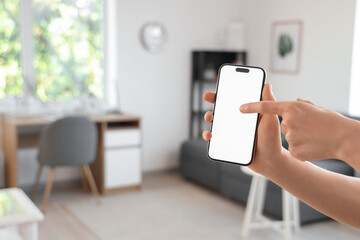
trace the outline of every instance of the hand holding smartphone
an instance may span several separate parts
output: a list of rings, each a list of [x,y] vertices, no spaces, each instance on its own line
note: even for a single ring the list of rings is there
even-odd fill
[[[244,114],[239,111],[239,107],[244,103],[260,101],[265,81],[266,73],[262,68],[227,64],[220,66],[216,91],[216,96],[213,114],[213,121],[211,127],[212,137],[208,144],[208,157],[213,160],[227,162],[242,165],[249,165],[252,161],[255,148],[255,140],[259,114]]]

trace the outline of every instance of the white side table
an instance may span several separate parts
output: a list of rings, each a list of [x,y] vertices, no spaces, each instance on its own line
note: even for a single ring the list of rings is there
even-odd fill
[[[41,212],[27,196],[21,189],[17,188],[9,188],[7,189],[0,189],[0,230],[5,228],[10,229],[15,229],[19,227],[23,227],[26,235],[26,239],[33,240],[38,240],[38,222],[43,220],[44,216]],[[12,236],[9,232],[8,235],[2,231],[1,235]],[[19,236],[18,233],[14,235]]]
[[[245,239],[248,235],[250,229],[271,228],[283,234],[285,240],[291,239],[292,233],[292,226],[297,233],[300,229],[300,222],[299,203],[298,199],[293,196],[282,188],[282,199],[283,219],[280,221],[275,221],[263,216],[262,212],[263,212],[266,191],[267,179],[261,175],[256,173],[250,169],[246,167],[240,167],[241,171],[248,175],[252,176],[252,180],[249,194],[248,199],[246,206],[243,225],[242,233],[242,237]]]

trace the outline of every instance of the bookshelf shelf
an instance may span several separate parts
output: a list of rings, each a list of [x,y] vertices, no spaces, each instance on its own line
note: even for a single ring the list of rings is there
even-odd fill
[[[203,94],[208,91],[215,91],[216,87],[218,70],[223,63],[235,63],[241,65],[246,65],[247,55],[245,51],[238,52],[232,51],[222,51],[200,50],[196,50],[192,52],[192,65],[191,88],[191,103],[190,110],[191,108],[190,121],[190,132],[189,134],[191,138],[196,138],[201,137],[202,131],[208,128],[208,124],[203,120],[203,116],[207,111],[212,110],[212,105],[203,101]]]

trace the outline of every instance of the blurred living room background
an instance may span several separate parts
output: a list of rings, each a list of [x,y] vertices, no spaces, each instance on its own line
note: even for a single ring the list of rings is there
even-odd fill
[[[360,2],[355,0],[289,0],[201,0],[193,1],[137,0],[0,0],[0,110],[1,114],[0,197],[0,239],[359,239],[360,231],[326,217],[264,178],[238,166],[210,161],[206,154],[207,143],[201,139],[201,131],[210,127],[203,120],[203,114],[213,107],[202,100],[203,92],[215,91],[218,68],[224,63],[234,63],[265,68],[277,100],[293,100],[300,97],[358,120],[360,115]],[[359,173],[343,162],[333,158],[313,163],[334,172],[359,178]],[[60,162],[48,156],[56,152]],[[283,146],[287,147],[286,139],[282,138]]]

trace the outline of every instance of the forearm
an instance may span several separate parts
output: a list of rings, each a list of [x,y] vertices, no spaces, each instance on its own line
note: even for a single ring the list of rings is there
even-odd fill
[[[303,162],[294,158],[286,151],[284,151],[284,158],[282,166],[271,166],[262,174],[298,198],[319,211],[338,221],[360,228],[360,179],[346,176],[328,171],[320,168],[308,162]]]

